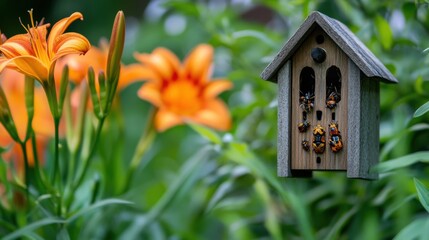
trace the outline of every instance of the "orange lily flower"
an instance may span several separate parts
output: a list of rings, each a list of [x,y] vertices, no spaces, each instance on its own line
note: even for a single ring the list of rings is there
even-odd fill
[[[228,130],[231,125],[231,118],[227,107],[222,101],[217,98],[218,94],[233,87],[232,83],[224,79],[219,79],[216,81],[210,81],[211,75],[211,68],[214,50],[210,45],[200,44],[192,51],[182,65],[175,55],[165,48],[157,48],[150,54],[144,54],[136,53],[135,58],[145,66],[152,70],[145,75],[149,81],[142,86],[137,93],[139,97],[148,101],[158,108],[155,118],[155,128],[159,131],[163,131],[176,125],[182,124],[186,121],[194,122],[205,125],[218,130]]]
[[[5,68],[7,64],[7,60],[1,52],[0,53],[0,74],[4,68]],[[4,45],[3,44],[7,39],[5,35],[0,32],[0,46]]]
[[[16,71],[9,69],[5,69],[0,75],[0,84],[5,92],[11,111],[14,122],[17,128],[18,133],[21,139],[25,138],[27,125],[27,111],[25,103],[24,75]],[[42,88],[35,88],[34,97],[34,116],[32,125],[35,133],[39,157],[39,159],[43,160],[42,155],[50,137],[54,134],[53,122],[45,94]],[[6,160],[14,162],[17,170],[17,173],[22,176],[24,169],[24,160],[20,146],[14,142],[2,125],[0,123],[0,146],[5,147],[9,147],[9,150],[3,153],[2,156]],[[34,163],[34,157],[32,154],[32,148],[31,141],[28,141],[26,147],[29,154],[29,163],[32,167]]]
[[[100,47],[91,46],[88,52],[84,55],[69,55],[59,60],[56,67],[56,75],[59,76],[55,79],[60,79],[62,68],[67,64],[69,68],[69,75],[70,81],[74,82],[75,84],[79,84],[83,81],[87,79],[88,70],[91,66],[96,74],[96,79],[98,79],[98,73],[102,71],[106,73],[107,62],[109,47],[108,41],[102,40],[100,43]],[[129,65],[122,65],[119,79],[118,88],[118,92],[124,88],[135,81],[144,77],[141,73],[145,69],[139,64],[133,64]],[[98,87],[98,83],[96,86]]]
[[[93,67],[95,74],[101,71],[105,71],[106,64],[107,58],[107,51],[105,42],[101,42],[101,49],[92,45],[85,55],[69,55],[62,58],[58,60],[56,67],[56,79],[60,79],[64,66],[68,64],[69,70],[69,78],[73,83],[78,84],[85,80],[89,67]]]
[[[88,70],[91,66],[96,74],[96,82],[98,82],[98,73],[101,71],[106,72],[109,45],[107,41],[102,40],[99,47],[92,46],[85,55],[69,55],[59,59],[57,62],[55,73],[57,80],[61,79],[62,70],[66,64],[69,68],[69,77],[70,81],[78,85],[87,80]],[[144,67],[139,64],[131,64],[129,65],[123,65],[122,64],[117,88],[118,92],[134,82],[138,80],[142,79],[146,76]],[[81,98],[80,93],[80,88],[74,88],[72,95],[72,106],[77,107]],[[96,84],[97,91],[100,85]]]
[[[0,50],[6,58],[11,60],[9,66],[27,75],[35,78],[43,84],[52,73],[49,72],[52,66],[58,58],[70,54],[85,54],[90,47],[90,43],[83,35],[76,33],[64,33],[68,26],[74,21],[78,19],[83,19],[82,13],[76,12],[69,17],[58,21],[52,28],[48,37],[47,36],[48,28],[51,24],[44,24],[37,27],[34,23],[32,9],[30,12],[31,26],[24,27],[28,33],[24,34],[19,34],[12,37],[7,40],[0,46]]]

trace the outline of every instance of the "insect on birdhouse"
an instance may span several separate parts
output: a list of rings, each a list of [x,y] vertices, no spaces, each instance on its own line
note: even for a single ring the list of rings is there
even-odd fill
[[[370,168],[378,162],[379,152],[379,82],[398,83],[396,79],[384,66],[347,27],[338,21],[318,12],[313,12],[304,22],[297,31],[282,48],[274,59],[261,74],[262,79],[278,83],[278,175],[284,177],[307,177],[312,176],[312,171],[347,171],[347,178],[377,179],[377,173],[370,172]]]

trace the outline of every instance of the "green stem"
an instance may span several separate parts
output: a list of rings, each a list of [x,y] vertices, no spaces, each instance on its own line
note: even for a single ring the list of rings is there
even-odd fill
[[[126,191],[130,185],[133,178],[135,172],[137,168],[140,164],[142,160],[144,155],[154,141],[156,135],[156,131],[154,127],[154,118],[155,112],[153,108],[150,112],[149,117],[147,121],[146,126],[142,135],[136,147],[135,151],[131,160],[127,175],[127,179],[124,188],[122,192]]]
[[[60,181],[58,182],[61,186],[61,175],[62,177],[60,170],[61,172],[59,161],[59,126],[60,118],[58,117],[54,117],[55,134],[54,139],[54,174],[53,172],[52,182],[55,182],[57,179],[57,174],[60,178]]]
[[[76,183],[76,188],[81,184],[88,169],[89,165],[91,161],[90,160],[93,156],[95,152],[101,133],[102,128],[104,124],[105,118],[106,117],[102,117],[99,121],[94,142],[92,146],[89,154],[84,162],[84,166],[83,170]]]
[[[35,163],[36,173],[36,174],[39,178],[41,181],[40,172],[40,166],[37,152],[37,148],[35,136],[34,132],[32,130],[31,135],[32,147],[34,163]]]
[[[72,184],[73,179],[75,178],[78,152],[82,147],[83,141],[84,128],[84,124],[86,119],[87,112],[88,94],[88,86],[84,83],[79,85],[79,91],[80,89],[82,99],[81,100],[78,107],[77,114],[75,119],[75,123],[73,123],[70,100],[70,92],[68,92],[65,101],[65,118],[67,133],[67,141],[70,151],[71,155],[69,161],[68,171],[66,185]]]
[[[70,195],[68,199],[67,200],[67,208],[69,208],[73,199],[74,194],[75,192],[81,184],[85,176],[91,162],[91,158],[92,158],[95,152],[101,133],[104,123],[106,116],[99,118],[99,122],[97,127],[96,134],[95,138],[89,153],[83,163],[84,164],[83,169],[75,183],[72,185]]]
[[[43,87],[47,96],[49,105],[54,122],[55,134],[54,145],[55,143],[54,150],[54,162],[53,173],[51,176],[51,183],[55,183],[57,176],[59,165],[59,133],[58,135],[59,127],[59,123],[61,116],[58,112],[58,107],[56,94],[55,85],[52,79],[53,84],[49,84],[49,82],[45,82],[45,84],[42,84]]]
[[[46,192],[52,191],[53,187],[49,184],[45,177],[44,173],[40,167],[40,164],[38,156],[37,145],[36,138],[34,132],[32,132],[31,136],[32,146],[33,156],[35,164],[35,172],[36,176],[41,184],[42,184],[42,189],[49,190]]]
[[[77,160],[77,154],[73,151],[71,151],[70,154],[71,154],[70,156],[68,170],[67,175],[66,186],[67,186],[72,183],[73,180],[75,176],[75,172],[76,164],[75,164]]]
[[[23,154],[24,159],[25,171],[25,176],[26,194],[27,200],[29,200],[29,182],[30,184],[29,177],[29,165],[27,151],[26,146],[26,142],[22,142],[18,143],[20,144]]]
[[[62,198],[61,194],[62,190],[62,174],[61,167],[59,161],[59,129],[60,117],[55,116],[57,117],[54,117],[55,133],[55,138],[54,142],[55,146],[54,151],[54,167],[53,182],[57,181],[58,183],[59,188],[58,203],[58,207],[57,212],[58,216],[61,216],[62,202]],[[57,178],[58,175],[58,180]]]

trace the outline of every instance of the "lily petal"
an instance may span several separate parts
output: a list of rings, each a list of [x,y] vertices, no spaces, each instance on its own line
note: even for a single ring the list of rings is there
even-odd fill
[[[53,51],[55,52],[55,56],[50,61],[54,61],[59,58],[66,55],[71,54],[84,54],[89,50],[91,46],[89,42],[85,37],[80,34],[76,33],[66,33],[57,37],[56,41],[54,42]]]
[[[135,53],[134,56],[136,59],[145,65],[149,66],[149,67],[153,68],[154,72],[159,76],[160,80],[165,81],[170,81],[177,78],[178,70],[177,65],[175,66],[171,64],[169,57],[165,57],[165,51],[161,51],[157,49],[151,54],[145,54]]]
[[[148,80],[150,80],[154,78],[154,74],[152,70],[146,67],[139,64],[130,64],[132,65],[122,66],[120,74],[118,89],[119,90],[124,88],[130,84],[137,81]]]
[[[208,99],[213,98],[220,94],[223,91],[231,89],[233,86],[233,85],[230,81],[226,80],[218,80],[210,82],[205,86],[204,90],[203,94],[204,98]]]
[[[79,83],[85,79],[90,65],[94,70],[94,72],[99,72],[105,69],[106,63],[106,54],[94,46],[91,46],[89,50],[84,55],[80,55],[74,54],[63,57],[57,60],[57,67],[55,68],[56,74],[56,79],[61,79],[62,70],[66,64],[69,68],[69,76],[70,80],[76,83]]]
[[[2,57],[0,57],[0,74],[6,66],[7,66],[10,61],[11,60],[8,60]]]
[[[31,45],[29,35],[27,34],[19,34],[10,38],[0,46],[0,50],[4,55],[5,57],[9,59],[17,56],[26,55],[34,55],[34,52]]]
[[[83,20],[83,15],[79,12],[74,12],[68,17],[60,20],[53,26],[51,30],[47,41],[49,56],[53,57],[54,55],[53,47],[55,46],[55,42],[57,41],[57,37],[63,34],[69,25],[76,20],[79,19]]]
[[[13,59],[12,58],[13,63],[19,71],[27,75],[35,78],[42,83],[48,79],[48,70],[38,58],[31,56],[19,56]]]
[[[159,131],[161,132],[167,130],[167,129],[177,125],[183,124],[183,120],[178,116],[175,114],[171,112],[161,109],[156,113],[155,118],[155,128]]]
[[[172,52],[165,48],[156,48],[153,53],[161,56],[168,62],[172,69],[179,69],[180,67],[180,61]]]
[[[150,83],[146,83],[139,89],[138,94],[139,97],[149,102],[158,107],[160,107],[163,105],[162,102],[162,98],[161,93],[157,84],[149,82]]]
[[[207,102],[202,110],[198,112],[195,116],[188,119],[207,126],[212,128],[224,131],[229,129],[231,126],[231,118],[227,107],[221,100],[214,99],[214,100]]]
[[[203,81],[203,82],[208,78],[211,73],[211,68],[213,57],[214,50],[212,46],[205,44],[200,44],[193,50],[187,58],[184,64],[185,72],[188,73],[188,77],[196,83]]]

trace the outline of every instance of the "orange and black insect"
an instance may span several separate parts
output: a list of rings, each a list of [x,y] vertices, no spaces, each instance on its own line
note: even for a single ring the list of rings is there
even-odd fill
[[[310,144],[308,140],[303,140],[301,144],[302,144],[302,146],[305,151],[309,151],[310,147]]]
[[[322,154],[325,150],[325,132],[322,126],[318,124],[313,130],[313,143],[312,141],[313,150],[318,154]]]
[[[326,100],[326,107],[330,109],[332,109],[336,108],[338,103],[341,99],[341,94],[338,92],[336,87],[331,84],[328,88],[329,95]]]
[[[311,112],[314,106],[314,95],[308,92],[309,93],[306,93],[301,96],[300,97],[300,107],[306,112]]]
[[[340,132],[338,129],[338,124],[335,122],[331,122],[329,125],[329,143],[331,150],[335,153],[339,152],[343,147],[342,137],[341,136]]]
[[[304,121],[298,124],[298,128],[299,132],[304,133],[302,132],[306,132],[311,125],[307,120],[304,120]]]

